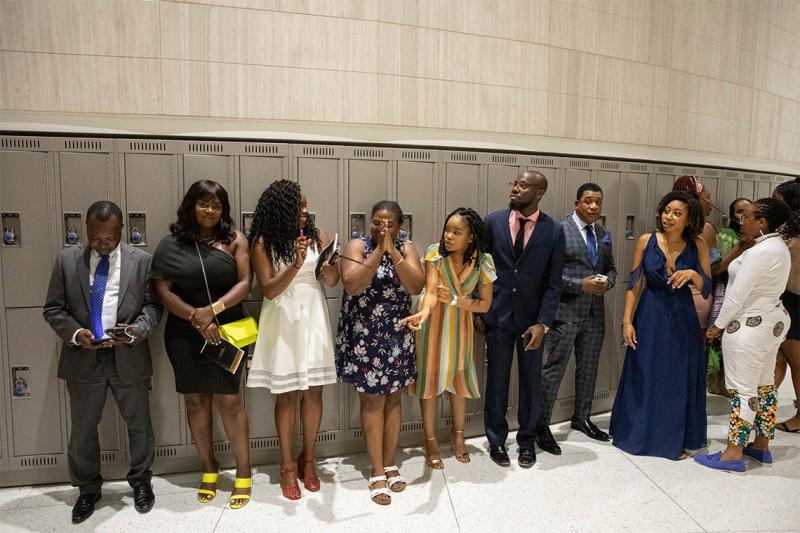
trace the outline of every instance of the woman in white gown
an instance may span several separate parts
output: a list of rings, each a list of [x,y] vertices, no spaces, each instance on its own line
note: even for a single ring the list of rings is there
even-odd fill
[[[297,479],[302,480],[307,491],[318,491],[321,485],[314,466],[314,447],[322,416],[322,386],[336,382],[334,355],[327,308],[321,284],[315,277],[315,269],[319,252],[331,241],[325,232],[316,228],[308,213],[306,197],[297,183],[287,180],[277,180],[262,193],[255,211],[249,237],[251,244],[251,263],[263,295],[258,335],[250,368],[247,387],[267,387],[275,396],[275,420],[281,452],[281,489],[286,498],[296,500],[302,497]],[[303,433],[303,449],[295,464],[293,453],[293,440],[298,395]],[[320,278],[329,286],[335,286],[339,279],[338,267],[325,263]]]

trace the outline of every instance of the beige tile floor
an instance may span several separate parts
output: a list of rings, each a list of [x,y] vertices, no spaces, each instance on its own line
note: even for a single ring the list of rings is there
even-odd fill
[[[280,497],[277,466],[261,466],[256,469],[252,502],[240,511],[224,506],[232,485],[233,473],[226,473],[218,496],[210,505],[197,505],[194,492],[198,473],[185,473],[154,477],[155,507],[148,515],[136,514],[126,482],[109,482],[104,487],[104,496],[92,517],[79,526],[70,525],[70,514],[77,492],[67,484],[0,489],[0,531],[125,531],[238,532],[252,530],[285,531],[410,531],[414,530],[479,532],[516,530],[544,532],[633,531],[637,532],[800,531],[800,435],[778,433],[772,449],[777,461],[771,467],[749,462],[747,475],[731,474],[708,470],[690,460],[680,462],[626,455],[609,444],[595,442],[561,424],[552,426],[564,453],[557,457],[539,452],[537,465],[531,470],[498,467],[489,459],[484,438],[469,439],[472,464],[459,465],[443,444],[446,469],[438,473],[426,468],[420,449],[407,449],[401,470],[410,483],[406,491],[394,496],[391,506],[383,507],[370,503],[366,486],[367,460],[365,454],[322,460],[319,469],[323,489],[315,494],[305,492],[300,502],[290,502]],[[724,444],[727,420],[727,401],[709,396],[709,426],[710,450],[719,450]],[[790,391],[782,388],[779,421],[789,416],[791,410]],[[608,427],[607,414],[594,417],[601,427]]]

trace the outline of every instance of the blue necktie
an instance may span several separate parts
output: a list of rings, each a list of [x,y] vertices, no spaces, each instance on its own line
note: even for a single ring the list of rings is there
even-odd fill
[[[597,260],[597,255],[595,234],[591,225],[585,225],[587,236],[586,242],[588,251],[592,266],[596,266]]]
[[[102,318],[104,294],[108,279],[109,267],[109,255],[103,255],[98,263],[95,271],[94,280],[90,290],[90,315],[93,335],[98,339],[104,337]]]

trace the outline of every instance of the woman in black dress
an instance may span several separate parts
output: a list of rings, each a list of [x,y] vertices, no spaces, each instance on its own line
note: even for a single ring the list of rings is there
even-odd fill
[[[216,406],[233,450],[237,466],[235,486],[230,499],[231,508],[238,509],[250,500],[251,479],[248,418],[241,400],[240,385],[244,364],[240,365],[236,374],[231,374],[199,353],[206,342],[220,342],[217,322],[224,324],[244,317],[241,302],[248,292],[251,284],[248,241],[242,233],[233,229],[227,192],[215,181],[199,180],[189,188],[177,213],[178,220],[169,226],[171,234],[162,240],[154,254],[152,266],[155,288],[162,302],[169,312],[164,334],[165,346],[175,374],[176,390],[184,396],[190,430],[203,466],[202,482],[197,496],[201,504],[211,501],[216,494],[219,467],[213,448],[212,403]],[[200,255],[206,272],[211,302],[206,289]]]

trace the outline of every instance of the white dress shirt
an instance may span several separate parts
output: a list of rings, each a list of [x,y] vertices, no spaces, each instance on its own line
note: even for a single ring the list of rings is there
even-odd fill
[[[104,331],[108,329],[116,326],[120,284],[120,245],[109,254],[109,272],[104,294],[102,314],[102,326]],[[95,272],[101,257],[95,250],[91,250],[90,254],[89,271],[89,283],[90,287],[93,285]],[[76,337],[79,330],[76,330],[72,337],[72,343],[75,344]],[[109,338],[105,333],[102,338]]]
[[[723,330],[729,322],[740,317],[758,316],[775,308],[780,302],[780,297],[786,287],[790,270],[790,253],[783,239],[775,232],[757,238],[754,245],[732,261],[728,268],[729,279],[726,288],[724,303],[714,325]]]
[[[598,238],[595,223],[589,224],[585,223],[577,214],[576,212],[573,212],[572,217],[573,221],[577,226],[585,244],[588,244],[586,227],[591,226],[594,233],[595,239],[595,248],[597,251],[598,242]]]

